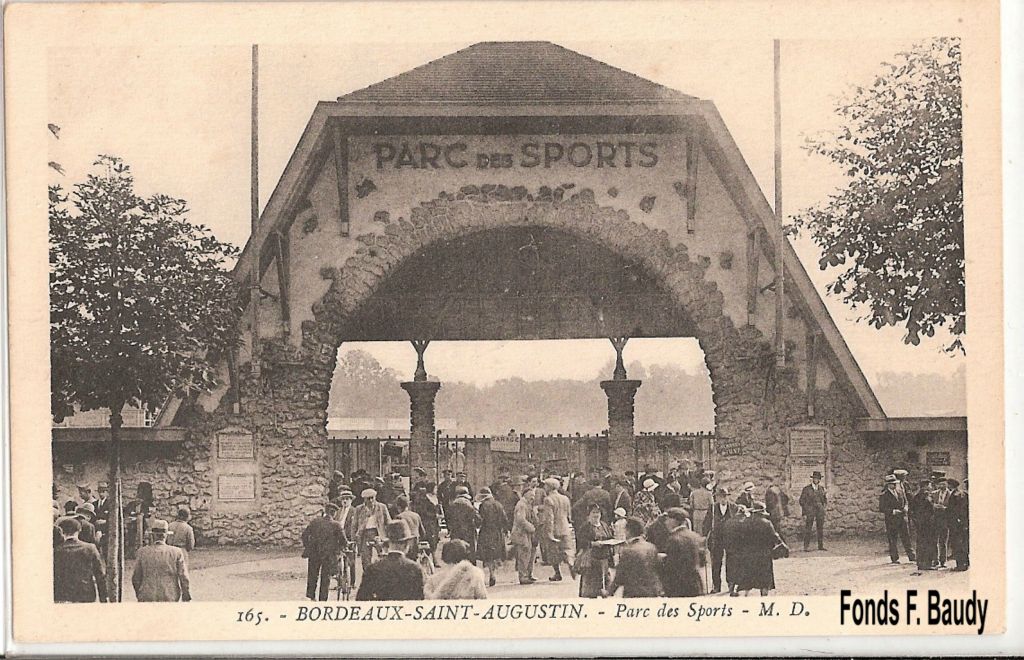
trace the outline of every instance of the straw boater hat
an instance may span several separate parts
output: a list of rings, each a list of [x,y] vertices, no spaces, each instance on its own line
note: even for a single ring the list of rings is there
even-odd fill
[[[750,481],[748,481],[744,483],[743,488],[744,491],[749,491],[754,489],[754,483]]]
[[[354,499],[354,494],[350,488],[341,488],[336,499]],[[372,490],[371,488],[367,490]]]
[[[657,482],[653,479],[649,478],[644,480],[643,485],[644,490],[649,491],[654,491],[657,487]]]
[[[885,475],[884,479],[885,483],[889,484],[890,483],[894,484],[897,483],[897,477],[893,474],[888,474],[890,475]]]
[[[894,469],[892,473],[892,474],[898,478],[898,477],[902,476],[906,476],[909,474],[907,470],[900,468],[898,469]]]
[[[628,515],[627,514],[624,508],[620,507],[614,510],[614,515],[618,518],[624,518]]]
[[[756,501],[752,503],[750,511],[753,514],[767,514],[765,502]]]

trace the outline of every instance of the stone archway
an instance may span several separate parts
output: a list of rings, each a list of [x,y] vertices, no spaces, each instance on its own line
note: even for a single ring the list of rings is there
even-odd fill
[[[244,374],[239,388],[242,414],[232,411],[233,398],[225,395],[214,415],[202,415],[195,425],[191,449],[199,465],[206,466],[215,434],[227,425],[250,429],[259,445],[259,495],[266,504],[244,513],[222,509],[208,511],[209,527],[217,529],[220,542],[295,540],[301,530],[302,518],[321,507],[326,484],[323,467],[327,459],[326,410],[339,347],[345,340],[346,320],[356,314],[404,263],[449,240],[485,232],[520,227],[545,227],[596,243],[641,268],[669,293],[692,323],[711,377],[716,415],[717,466],[722,483],[733,487],[752,474],[781,480],[787,468],[787,427],[807,420],[793,370],[774,371],[773,349],[754,326],[736,326],[723,309],[723,297],[715,284],[704,277],[705,267],[691,259],[685,246],[671,244],[667,234],[631,220],[625,211],[597,205],[591,191],[584,189],[564,200],[537,199],[496,186],[443,195],[413,208],[409,219],[386,225],[382,231],[355,237],[362,247],[339,267],[322,267],[321,276],[330,281],[329,289],[313,307],[314,320],[303,322],[300,347],[279,339],[264,341],[261,375]],[[849,429],[851,410],[847,395],[834,386],[819,397],[819,421],[829,426],[834,448],[846,441],[857,442]],[[196,484],[200,493],[213,493],[213,475],[197,468]]]

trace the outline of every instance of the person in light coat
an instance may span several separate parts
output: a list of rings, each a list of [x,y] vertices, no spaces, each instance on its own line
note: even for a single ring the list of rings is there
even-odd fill
[[[132,578],[132,582],[138,602],[160,601],[171,602],[191,600],[188,569],[183,550],[166,544],[165,540],[169,525],[165,520],[154,519],[150,526],[153,540],[151,544],[138,549]]]
[[[536,491],[528,488],[516,504],[513,515],[511,534],[511,541],[516,562],[516,567],[520,584],[531,584],[537,581],[533,576],[533,567],[536,555],[537,541],[537,517],[535,509]]]

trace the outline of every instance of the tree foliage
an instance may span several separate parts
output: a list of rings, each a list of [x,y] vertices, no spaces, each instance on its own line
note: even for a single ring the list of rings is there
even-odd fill
[[[109,408],[115,414],[126,404],[153,409],[163,404],[169,395],[187,395],[216,386],[215,359],[238,339],[239,292],[225,265],[237,252],[236,248],[215,239],[206,227],[189,222],[186,201],[159,194],[144,199],[135,193],[131,169],[117,158],[102,155],[96,162],[96,170],[67,194],[57,185],[49,189],[51,374],[52,411],[57,420],[79,409]]]
[[[868,307],[866,319],[873,327],[904,326],[906,343],[918,345],[922,336],[934,336],[937,328],[946,327],[951,339],[945,350],[964,351],[965,307],[961,110],[960,41],[954,38],[937,38],[898,54],[869,85],[853,87],[835,108],[841,123],[836,131],[808,138],[807,150],[830,159],[844,170],[849,183],[822,203],[795,216],[793,229],[806,230],[821,249],[820,269],[841,268],[828,290],[855,308]]]

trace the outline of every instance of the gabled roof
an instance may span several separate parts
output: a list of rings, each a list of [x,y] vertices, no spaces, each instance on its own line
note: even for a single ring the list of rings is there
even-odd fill
[[[263,212],[259,223],[236,264],[235,277],[246,278],[259,261],[259,248],[300,202],[318,169],[316,154],[333,145],[329,125],[338,119],[371,121],[409,117],[470,118],[484,116],[495,118],[537,116],[536,105],[546,115],[570,118],[611,115],[632,117],[665,115],[694,117],[714,160],[721,164],[720,176],[744,214],[772,235],[777,227],[774,212],[714,104],[668,88],[549,42],[481,42],[389,79],[328,102],[319,103]],[[785,288],[794,301],[804,307],[821,332],[837,363],[837,376],[851,387],[869,418],[885,418],[884,411],[791,244],[787,240],[784,255],[785,270],[795,286]]]
[[[570,103],[637,102],[691,100],[695,98],[549,42],[481,42],[381,82],[338,98],[338,103],[375,103],[379,104],[446,103],[472,104],[479,103]]]

